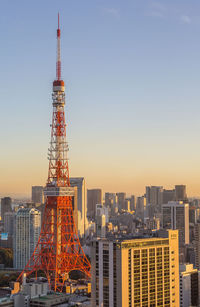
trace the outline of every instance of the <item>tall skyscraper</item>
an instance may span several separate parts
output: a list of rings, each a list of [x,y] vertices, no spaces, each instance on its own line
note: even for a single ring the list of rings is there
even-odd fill
[[[126,240],[120,239],[107,240],[109,239],[95,240],[92,244],[92,307],[123,307],[134,306],[132,307],[152,306],[179,307],[179,264],[178,241],[178,230],[168,230],[168,238],[137,238]]]
[[[32,186],[32,202],[37,203],[44,203],[44,188],[41,186]]]
[[[4,232],[11,236],[14,234],[14,223],[15,213],[13,212],[6,212],[4,215]]]
[[[194,234],[195,238],[194,242],[195,252],[195,261],[196,267],[199,271],[200,269],[200,222],[199,222],[195,225]]]
[[[111,193],[107,192],[105,194],[105,205],[108,207],[112,208],[113,205],[116,204],[117,200],[116,198],[116,194],[115,193]]]
[[[118,209],[120,210],[124,209],[126,196],[126,193],[122,192],[115,194],[117,195]]]
[[[193,225],[197,223],[197,208],[193,206],[189,205],[189,223],[193,224]]]
[[[189,204],[185,203],[184,204],[182,201],[170,202],[167,204],[163,204],[162,207],[163,227],[165,229],[178,229],[179,231],[179,241],[180,245],[187,244],[189,244]]]
[[[146,194],[147,204],[157,205],[162,203],[162,197],[163,187],[161,186],[147,186],[146,189]]]
[[[79,236],[81,236],[80,230],[82,230],[82,228],[81,221],[79,219],[80,215],[78,213],[78,190],[77,186],[73,186],[75,187],[71,187],[71,191],[73,191],[71,196],[72,202],[73,213],[74,221],[76,228],[78,232]]]
[[[105,215],[106,221],[107,224],[109,221],[109,208],[104,205],[100,204],[97,204],[96,207],[96,211],[95,216],[98,216]]]
[[[85,179],[82,177],[71,178],[73,177],[70,178],[70,183],[71,187],[77,187],[77,199],[78,217],[78,228],[79,236],[81,236],[81,237],[85,235],[85,233],[87,225],[87,215],[86,196],[86,190]]]
[[[175,200],[178,201],[187,201],[186,186],[184,185],[175,185]]]
[[[131,203],[130,198],[126,198],[124,202],[124,208],[123,209],[127,211],[130,211],[131,205]]]
[[[193,264],[182,264],[181,263],[179,273],[180,271],[180,307],[200,306],[198,304],[199,293],[198,278],[198,270],[193,268]]]
[[[175,201],[175,189],[171,190],[164,189],[163,192],[163,204],[166,204],[170,201]]]
[[[131,195],[130,202],[130,210],[133,211],[136,209],[136,199],[134,195]]]
[[[102,190],[100,189],[88,189],[87,192],[87,214],[91,219],[95,219],[96,205],[98,204],[102,204]]]
[[[14,245],[14,267],[17,269],[23,269],[29,260],[35,248],[40,234],[41,224],[41,214],[39,210],[32,208],[20,208],[17,212],[15,218],[15,222]]]
[[[96,207],[96,215],[95,219],[96,229],[96,236],[102,238],[104,238],[106,235],[106,223],[108,223],[108,207],[106,207],[101,204],[97,204]]]
[[[147,205],[149,205],[149,203],[152,207],[154,209],[150,211],[152,211],[152,216],[150,217],[153,217],[154,213],[162,211],[161,210],[161,205],[163,202],[163,187],[161,186],[147,186],[146,189],[146,193]]]
[[[12,212],[12,199],[9,197],[5,197],[1,199],[1,218],[4,223],[4,214],[7,212]]]
[[[144,218],[146,207],[146,197],[142,196],[137,198],[136,209],[136,216],[143,220],[144,220]]]

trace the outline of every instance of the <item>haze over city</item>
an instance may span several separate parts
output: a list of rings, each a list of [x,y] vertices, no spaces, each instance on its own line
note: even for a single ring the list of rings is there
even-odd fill
[[[105,191],[115,192],[122,191],[138,195],[145,192],[145,185],[162,185],[166,188],[171,188],[176,184],[186,184],[189,196],[199,196],[200,164],[199,120],[200,104],[199,84],[200,80],[200,42],[199,38],[200,28],[200,3],[196,1],[144,1],[134,0],[120,1],[116,0],[92,1],[35,1],[34,2],[20,1],[1,2],[0,6],[1,72],[0,78],[1,86],[1,107],[0,136],[1,140],[0,163],[1,174],[0,181],[0,196],[8,194],[12,196],[30,195],[31,185],[46,185],[48,167],[47,150],[50,139],[52,81],[55,77],[55,35],[56,23],[55,12],[60,11],[62,28],[62,62],[63,76],[66,86],[66,97],[67,137],[69,145],[70,176],[84,176],[88,188],[100,187]]]

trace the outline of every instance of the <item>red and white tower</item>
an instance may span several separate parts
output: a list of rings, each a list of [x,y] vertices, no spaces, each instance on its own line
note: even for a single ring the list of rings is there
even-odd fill
[[[76,227],[74,222],[73,209],[73,205],[74,189],[70,187],[68,162],[67,155],[68,147],[66,139],[66,130],[64,106],[65,106],[65,87],[64,82],[61,78],[60,34],[59,19],[58,14],[57,47],[56,80],[53,83],[53,115],[51,129],[51,139],[49,151],[49,166],[48,179],[45,190],[46,199],[42,225],[39,239],[37,245],[33,254],[19,278],[19,280],[24,272],[27,276],[35,272],[36,278],[39,271],[43,271],[47,278],[51,287],[55,291],[62,292],[70,271],[78,270],[84,273],[88,277],[90,277],[90,264],[81,247],[78,236]]]

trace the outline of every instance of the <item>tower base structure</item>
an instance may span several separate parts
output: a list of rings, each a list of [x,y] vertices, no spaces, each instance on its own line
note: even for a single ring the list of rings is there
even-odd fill
[[[33,275],[37,278],[41,271],[44,273],[49,283],[51,289],[57,292],[61,292],[65,291],[65,285],[71,271],[77,270],[83,273],[88,278],[90,278],[90,263],[83,251],[78,237],[74,222],[73,213],[73,207],[74,189],[71,187],[59,187],[47,186],[44,192],[46,196],[46,201],[41,231],[39,239],[34,252],[24,270],[19,277],[20,280],[25,272],[27,277]]]

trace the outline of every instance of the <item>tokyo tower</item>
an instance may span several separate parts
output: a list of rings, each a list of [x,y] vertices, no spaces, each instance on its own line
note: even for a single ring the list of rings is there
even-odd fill
[[[61,67],[60,44],[60,39],[61,33],[59,25],[59,15],[58,13],[57,46],[56,80],[53,83],[53,92],[52,96],[53,102],[53,113],[51,129],[51,138],[48,156],[49,162],[48,180],[45,189],[45,194],[46,200],[40,236],[34,252],[26,266],[18,279],[19,280],[24,272],[27,276],[34,273],[36,278],[40,270],[44,272],[52,290],[59,292],[63,291],[70,272],[76,270],[83,272],[90,279],[90,263],[84,253],[79,240],[77,231],[74,220],[73,211],[73,203],[74,189],[70,186],[68,162],[67,155],[68,147],[66,139],[66,130],[64,106],[65,106],[65,87],[64,82],[61,78]]]

